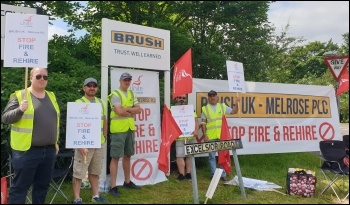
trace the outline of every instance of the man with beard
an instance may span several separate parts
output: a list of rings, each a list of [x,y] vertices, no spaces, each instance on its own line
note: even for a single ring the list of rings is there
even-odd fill
[[[196,143],[196,139],[194,138],[198,137],[198,133],[199,127],[198,122],[196,118],[196,114],[194,112],[195,129],[192,137],[178,138],[177,137],[176,144],[176,161],[178,169],[179,174],[177,178],[178,181],[181,181],[185,179],[190,180],[191,180],[191,170],[190,157],[185,157],[185,144],[192,143]],[[187,105],[187,99],[186,95],[183,95],[176,97],[176,105]]]
[[[87,103],[100,103],[102,108],[101,111],[101,148],[83,148],[75,149],[75,152],[73,168],[73,190],[74,200],[73,204],[83,204],[82,200],[80,197],[80,190],[82,181],[85,177],[87,171],[88,173],[88,178],[91,186],[92,192],[92,202],[103,203],[108,203],[106,199],[99,195],[98,190],[98,182],[99,176],[102,171],[103,160],[103,155],[105,151],[105,146],[103,145],[106,141],[107,133],[107,124],[106,111],[107,113],[106,103],[99,98],[95,97],[97,92],[98,88],[97,80],[93,78],[87,78],[84,82],[83,90],[85,94],[82,98],[76,100],[76,102]]]

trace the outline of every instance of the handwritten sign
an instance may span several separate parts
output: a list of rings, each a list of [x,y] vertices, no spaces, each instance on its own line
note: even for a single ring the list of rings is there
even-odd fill
[[[231,61],[226,61],[227,69],[227,73],[229,85],[229,91],[232,92],[245,92],[245,80],[244,75],[243,64],[239,62]]]
[[[171,106],[171,112],[174,119],[181,130],[183,134],[183,135],[179,137],[186,137],[193,136],[192,133],[193,133],[195,129],[194,110],[193,105],[179,105],[175,106]]]
[[[67,106],[66,141],[66,148],[101,148],[101,108],[102,110],[101,104],[97,103],[84,103],[68,102]]]
[[[27,14],[11,13],[7,13],[6,16],[6,22],[5,35],[6,35],[4,51],[4,67],[34,67],[47,68],[48,50],[48,16],[44,15]]]

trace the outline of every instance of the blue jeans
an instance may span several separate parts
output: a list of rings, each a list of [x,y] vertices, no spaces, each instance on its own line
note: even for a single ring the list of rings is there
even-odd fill
[[[14,176],[11,187],[9,193],[9,204],[24,204],[26,199],[27,194],[30,187],[32,184],[32,204],[44,204],[50,183],[53,170],[56,158],[56,150],[54,145],[44,147],[32,147],[26,151],[20,151],[12,150],[12,163],[14,171]]]
[[[210,152],[209,155],[208,159],[211,173],[211,177],[212,175],[213,177],[216,170],[217,166],[216,161],[216,153],[218,152]],[[224,169],[223,171],[221,177],[226,177],[226,173]],[[217,141],[219,140],[211,140],[208,142],[212,142]],[[223,168],[224,167],[220,166],[221,169],[223,169]]]

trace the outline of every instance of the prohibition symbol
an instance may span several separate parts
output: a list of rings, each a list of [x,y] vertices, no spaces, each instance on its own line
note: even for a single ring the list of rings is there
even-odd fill
[[[148,160],[144,159],[137,159],[132,165],[131,170],[132,176],[137,180],[145,180],[149,179],[152,174],[153,170],[151,163]],[[136,166],[137,165],[139,166]]]
[[[335,135],[335,131],[333,127],[330,123],[326,122],[325,122],[321,124],[319,128],[319,134],[322,139],[322,140],[326,141],[329,140],[333,140],[333,139]]]

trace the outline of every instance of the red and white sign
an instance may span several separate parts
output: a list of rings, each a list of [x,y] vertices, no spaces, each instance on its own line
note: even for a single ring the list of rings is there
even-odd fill
[[[129,89],[135,93],[142,109],[141,113],[134,116],[136,129],[135,132],[135,153],[131,158],[131,181],[140,186],[155,184],[168,180],[167,179],[164,173],[158,169],[158,165],[157,160],[159,155],[161,140],[160,105],[158,72],[118,68],[114,68],[110,70],[111,76],[111,86],[111,90],[114,90],[119,87],[119,81],[120,75],[124,72],[129,72],[132,76],[132,80]],[[116,183],[118,186],[124,184],[124,173],[122,164],[122,160],[119,160],[117,179]]]
[[[324,60],[327,66],[331,72],[335,80],[338,81],[341,73],[342,73],[343,69],[346,68],[349,63],[349,56],[336,56],[334,57],[326,57]]]

